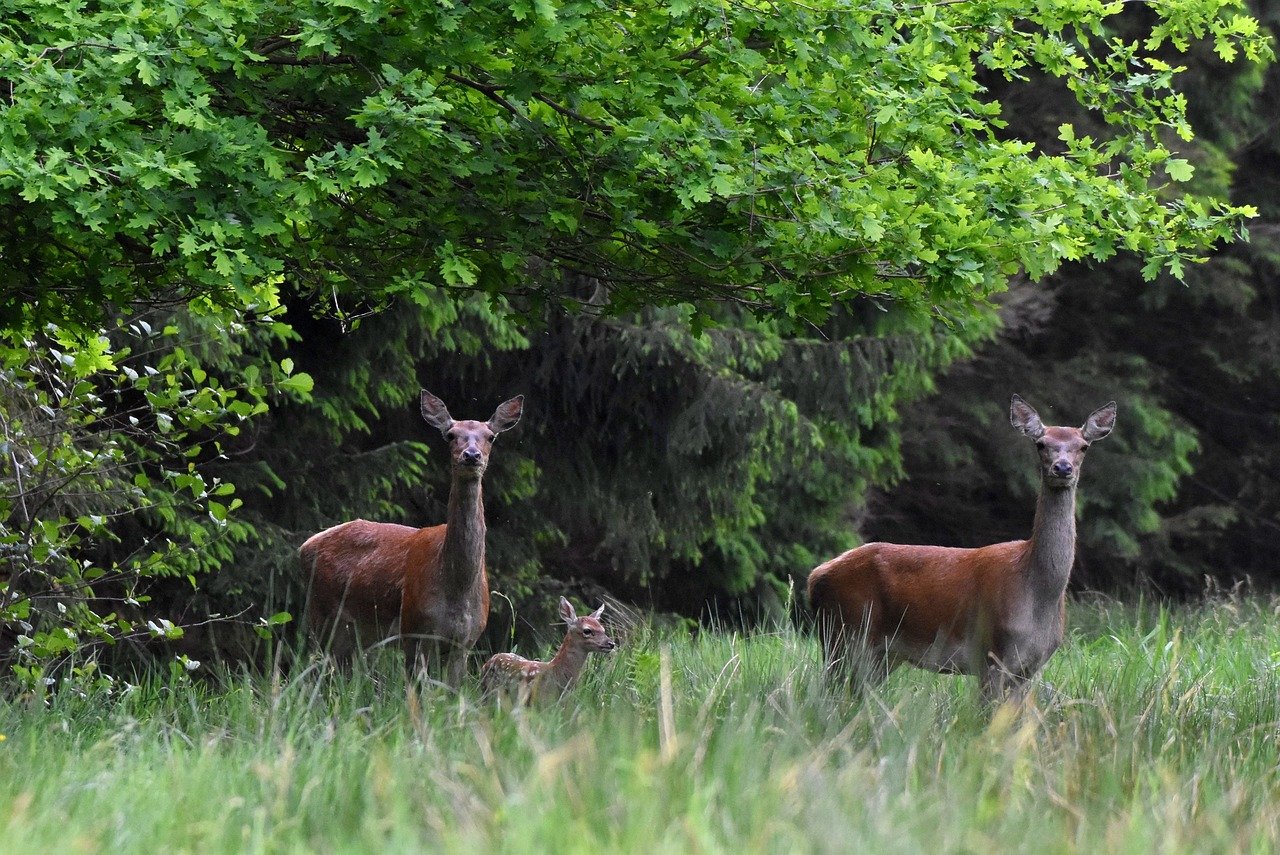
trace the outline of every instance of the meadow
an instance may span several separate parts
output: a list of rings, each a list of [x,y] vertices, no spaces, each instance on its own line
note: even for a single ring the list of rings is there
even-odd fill
[[[459,695],[435,686],[408,691],[392,657],[345,678],[313,663],[287,674],[229,674],[207,681],[148,680],[105,697],[62,688],[45,699],[19,698],[0,703],[0,841],[6,851],[325,852],[1073,852],[1270,852],[1280,848],[1280,628],[1280,599],[1223,598],[1177,607],[1080,600],[1069,604],[1069,640],[1048,664],[1035,699],[1025,708],[982,709],[973,681],[902,669],[865,702],[832,692],[822,681],[815,640],[790,626],[748,636],[725,631],[685,634],[635,626],[614,656],[593,660],[576,691],[560,705],[514,710],[480,702],[470,681]]]

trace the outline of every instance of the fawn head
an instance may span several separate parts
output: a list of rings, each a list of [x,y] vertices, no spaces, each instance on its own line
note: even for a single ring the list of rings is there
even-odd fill
[[[1054,426],[1045,427],[1034,409],[1015,393],[1011,400],[1010,420],[1013,426],[1025,435],[1036,441],[1042,477],[1045,486],[1056,488],[1074,487],[1078,481],[1081,466],[1086,451],[1092,443],[1107,436],[1114,427],[1117,411],[1116,402],[1112,401],[1094,411],[1080,428]]]
[[[568,626],[567,637],[573,645],[589,652],[608,652],[616,648],[617,643],[608,636],[600,620],[605,607],[603,604],[590,615],[578,617],[572,604],[562,596],[559,602],[559,615]]]
[[[470,420],[455,421],[450,415],[443,401],[428,391],[421,390],[421,410],[424,420],[430,425],[438,429],[450,444],[450,455],[454,474],[466,477],[480,478],[486,469],[493,442],[498,434],[515,426],[520,420],[523,403],[523,395],[517,396],[499,405],[491,418],[485,422]]]

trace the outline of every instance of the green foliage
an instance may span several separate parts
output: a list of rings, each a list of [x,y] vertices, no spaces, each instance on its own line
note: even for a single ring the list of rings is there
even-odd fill
[[[170,576],[165,603],[296,603],[300,593],[286,568],[301,537],[354,515],[434,524],[442,519],[446,475],[412,410],[417,386],[428,385],[464,412],[528,390],[532,415],[515,443],[504,441],[488,482],[495,580],[518,591],[536,575],[602,575],[621,586],[663,582],[667,598],[689,610],[705,596],[768,591],[855,537],[850,524],[868,488],[901,474],[897,409],[931,388],[933,374],[991,333],[990,297],[1015,273],[1044,277],[1066,261],[1138,254],[1145,278],[1184,266],[1238,231],[1250,208],[1219,199],[1229,160],[1189,152],[1188,102],[1176,88],[1182,53],[1207,40],[1223,60],[1269,56],[1267,41],[1235,0],[1170,0],[1133,26],[1119,3],[1014,4],[1008,0],[931,4],[650,2],[623,8],[598,0],[497,0],[405,6],[368,0],[274,4],[251,1],[59,4],[17,0],[0,22],[0,317],[11,353],[30,353],[44,335],[71,341],[68,403],[45,401],[54,385],[16,356],[8,419],[23,426],[14,446],[94,489],[24,516],[18,464],[6,484],[5,538],[47,537],[51,551],[9,575],[77,587],[100,569],[128,595],[137,577]],[[1017,131],[1009,101],[1048,82],[1076,108],[1047,139]],[[125,331],[139,311],[160,311],[179,328],[153,355]],[[1148,486],[1154,496],[1185,471],[1191,441],[1172,432],[1174,454]],[[60,414],[47,450],[29,425],[45,406]],[[1137,504],[1110,539],[1118,544],[1151,521]],[[84,620],[105,643],[111,610],[91,605]],[[212,566],[227,567],[192,595],[179,586]]]
[[[381,395],[362,419],[318,420],[308,406],[270,416],[246,465],[264,462],[279,476],[270,496],[255,494],[247,467],[226,473],[245,488],[246,512],[267,543],[257,543],[234,562],[235,578],[262,580],[293,563],[291,547],[311,532],[356,515],[428,526],[444,520],[450,477],[437,436],[420,422],[412,377],[397,378],[396,366],[415,367],[420,383],[446,399],[457,417],[485,417],[499,400],[524,392],[527,403],[521,425],[497,444],[486,478],[490,572],[498,589],[520,596],[539,575],[600,581],[620,593],[654,596],[680,610],[694,609],[708,596],[764,591],[772,584],[782,585],[855,536],[843,519],[872,483],[884,483],[898,472],[896,433],[891,425],[897,406],[929,389],[930,376],[990,329],[990,323],[972,323],[963,330],[918,330],[912,314],[868,308],[862,319],[847,314],[824,329],[829,339],[783,335],[776,324],[726,312],[701,338],[690,334],[686,315],[670,310],[614,319],[560,318],[516,347],[462,354],[443,347],[411,317],[374,317],[313,366],[326,412],[337,412],[374,387]],[[300,365],[312,365],[299,348]]]
[[[442,396],[457,418],[486,418],[499,401],[523,392],[527,403],[520,426],[497,442],[485,479],[489,570],[494,588],[520,600],[540,577],[587,582],[695,615],[708,598],[745,594],[774,608],[789,581],[857,537],[846,518],[872,484],[882,484],[899,474],[896,409],[930,389],[931,375],[991,332],[992,317],[936,329],[897,307],[841,313],[811,337],[785,334],[779,324],[725,309],[701,337],[690,334],[687,311],[659,310],[624,318],[558,317],[524,337],[477,299],[436,330],[430,311],[381,313],[338,339],[332,320],[299,320],[292,357],[317,380],[314,400],[277,408],[258,422],[251,451],[218,463],[216,473],[238,485],[247,505],[239,513],[254,531],[222,572],[201,586],[220,613],[271,601],[297,612],[307,580],[296,578],[295,546],[316,530],[356,517],[431,526],[445,520],[450,478],[442,442],[421,420],[415,399],[419,384]]]
[[[350,319],[393,302],[432,302],[431,289],[508,295],[529,312],[591,299],[621,314],[648,306],[730,299],[780,319],[817,321],[839,302],[870,293],[915,304],[970,303],[1021,269],[1038,278],[1070,260],[1140,252],[1147,276],[1182,265],[1236,231],[1248,208],[1186,192],[1192,164],[1174,156],[1164,136],[1191,137],[1169,52],[1209,38],[1222,58],[1267,56],[1267,41],[1236,0],[1176,0],[1154,6],[1150,30],[1126,39],[1111,26],[1123,4],[978,2],[933,4],[650,2],[623,8],[598,0],[550,3],[504,0],[403,6],[383,3],[113,2],[74,6],[20,0],[0,24],[0,204],[4,206],[1,317],[24,324],[100,322],[104,305],[178,297],[236,308],[270,305],[281,282]],[[1080,135],[1064,125],[1058,151],[1006,136],[1004,109],[979,80],[987,76],[1021,79],[1048,75],[1102,121],[1103,133]],[[580,272],[600,280],[594,291],[579,288]]]
[[[871,311],[865,320],[846,315],[829,324],[830,339],[785,335],[776,323],[729,314],[700,337],[691,336],[683,316],[661,311],[630,319],[566,320],[533,341],[530,350],[475,365],[451,361],[461,387],[487,376],[530,393],[518,453],[532,458],[542,486],[536,497],[503,510],[503,531],[493,531],[494,565],[512,570],[536,555],[535,567],[559,576],[601,580],[615,590],[642,592],[681,612],[712,597],[778,590],[832,552],[852,545],[855,534],[844,521],[849,508],[860,505],[869,485],[889,481],[899,472],[893,416],[901,403],[925,392],[932,372],[959,355],[990,326],[974,323],[965,335],[918,329],[909,314]]]
[[[29,685],[38,685],[50,666],[95,659],[100,649],[126,639],[180,639],[184,630],[151,607],[147,581],[161,576],[189,580],[228,561],[232,543],[245,538],[248,528],[233,515],[242,503],[233,483],[207,474],[206,462],[223,454],[250,418],[266,410],[269,395],[306,395],[311,378],[291,371],[293,365],[245,366],[230,383],[218,376],[207,355],[227,347],[211,337],[224,331],[221,318],[137,318],[103,335],[85,335],[49,326],[36,335],[5,333],[0,338],[0,428],[3,432],[0,489],[0,623],[6,632],[0,656]],[[277,340],[287,334],[284,327],[258,333]]]

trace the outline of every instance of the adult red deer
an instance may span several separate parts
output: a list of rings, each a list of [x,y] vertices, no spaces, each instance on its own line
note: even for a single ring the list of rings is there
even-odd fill
[[[1112,401],[1091,414],[1081,428],[1045,427],[1034,409],[1015,394],[1011,402],[1011,423],[1037,444],[1041,485],[1031,538],[971,549],[877,543],[866,544],[818,566],[808,578],[808,595],[817,619],[829,671],[873,685],[904,660],[927,670],[978,675],[985,699],[1024,696],[1028,683],[1062,642],[1065,622],[1065,591],[1076,551],[1075,494],[1083,458],[1090,444],[1107,436],[1115,426],[1116,404]]]
[[[485,525],[481,483],[496,435],[517,425],[522,411],[523,395],[502,403],[488,421],[455,421],[440,398],[423,389],[420,409],[426,422],[440,431],[449,442],[452,472],[446,524],[423,528],[355,519],[313,535],[299,548],[303,567],[312,577],[307,619],[313,635],[330,645],[331,655],[344,664],[356,648],[399,635],[410,674],[429,658],[434,669],[444,660],[448,682],[458,685],[465,671],[466,655],[486,626],[489,609],[489,593],[485,563]]]

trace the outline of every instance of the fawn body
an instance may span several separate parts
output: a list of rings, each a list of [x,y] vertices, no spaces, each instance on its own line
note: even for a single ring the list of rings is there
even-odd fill
[[[1115,401],[1093,412],[1081,428],[1043,426],[1036,411],[1014,394],[1009,415],[1013,426],[1036,442],[1041,480],[1032,538],[970,549],[874,543],[855,548],[817,567],[808,580],[809,600],[819,625],[828,668],[849,678],[875,683],[903,661],[938,672],[978,675],[986,699],[1025,694],[1027,680],[1035,675],[1061,643],[1065,625],[1065,592],[1075,555],[1075,494],[1084,453],[1091,443],[1110,434],[1116,419]]]
[[[498,653],[487,660],[481,670],[481,686],[486,693],[505,688],[515,688],[522,699],[532,699],[552,693],[557,697],[571,687],[579,676],[589,654],[613,651],[617,643],[610,638],[600,620],[605,607],[601,605],[595,612],[579,618],[568,600],[561,596],[559,603],[559,615],[568,627],[562,643],[553,658],[548,661],[530,660],[512,653]]]
[[[502,403],[488,421],[454,421],[440,399],[423,389],[419,400],[424,421],[439,430],[449,442],[452,475],[446,524],[420,528],[357,519],[332,527],[309,538],[298,551],[305,571],[311,576],[308,621],[312,634],[329,643],[331,653],[342,663],[359,647],[398,636],[410,671],[430,660],[433,668],[444,662],[447,680],[457,686],[465,670],[465,656],[487,625],[489,594],[485,562],[485,523],[481,484],[496,434],[516,426],[522,413],[522,395]]]

